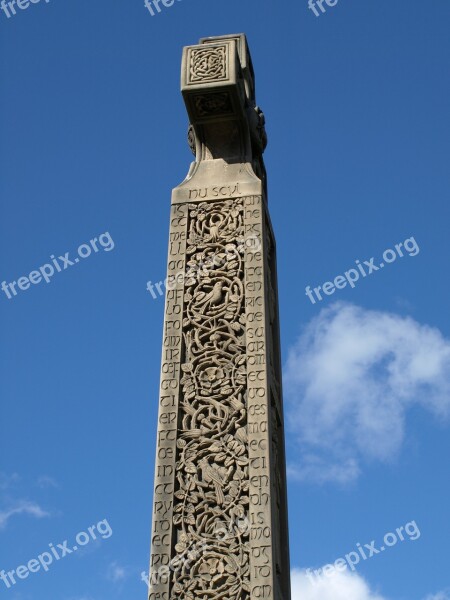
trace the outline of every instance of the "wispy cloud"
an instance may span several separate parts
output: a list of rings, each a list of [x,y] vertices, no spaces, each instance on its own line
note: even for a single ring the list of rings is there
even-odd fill
[[[38,519],[51,516],[50,514],[42,509],[38,504],[27,500],[17,500],[12,505],[7,508],[0,510],[0,530],[5,529],[10,519],[15,516],[25,514]]]
[[[5,491],[11,488],[16,483],[21,479],[17,473],[10,474],[12,475],[7,475],[6,473],[0,472],[0,491]]]
[[[439,330],[395,314],[369,310],[349,304],[338,303],[321,311],[306,327],[295,346],[289,353],[284,376],[286,390],[288,421],[296,435],[297,449],[301,451],[301,463],[290,467],[290,474],[301,479],[319,482],[332,481],[344,483],[357,479],[363,464],[367,460],[390,461],[398,453],[404,440],[406,412],[414,405],[419,405],[442,419],[450,415],[450,341],[444,338]]]
[[[322,576],[311,580],[308,576],[305,570],[294,569],[291,574],[292,600],[388,600],[376,591],[371,590],[369,585],[358,573],[341,572],[337,572],[330,577]]]
[[[54,488],[59,489],[60,487],[57,481],[53,478],[49,476],[45,475],[38,477],[37,484],[38,486],[43,489],[50,488]]]
[[[439,592],[435,594],[431,594],[426,597],[425,600],[450,600],[450,589],[448,589]]]
[[[117,561],[113,561],[108,567],[106,576],[108,580],[114,583],[117,583],[127,578],[128,574],[128,570],[126,567],[119,565]]]

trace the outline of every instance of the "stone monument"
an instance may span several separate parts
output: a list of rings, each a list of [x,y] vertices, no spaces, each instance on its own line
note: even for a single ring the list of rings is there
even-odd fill
[[[290,600],[289,561],[283,417],[276,270],[275,243],[267,207],[266,175],[262,155],[267,142],[263,114],[256,104],[254,72],[245,34],[204,38],[183,50],[181,88],[190,122],[187,140],[195,156],[186,179],[173,190],[172,197],[156,461],[149,600]]]

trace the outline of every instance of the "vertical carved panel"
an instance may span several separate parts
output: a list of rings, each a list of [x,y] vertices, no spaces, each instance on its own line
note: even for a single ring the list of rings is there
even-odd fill
[[[271,247],[261,195],[243,198],[179,205],[172,217],[171,240],[176,243],[176,251],[185,254],[183,290],[178,276],[178,287],[167,292],[161,402],[158,438],[158,456],[151,582],[151,600],[242,600],[283,598],[277,578],[281,568],[281,544],[273,539],[280,530],[280,512],[283,465],[279,447],[283,442],[280,419],[277,368],[273,348],[274,311],[269,307],[271,280],[269,261]],[[169,255],[169,276],[182,265],[177,254]]]
[[[189,204],[189,219],[183,326],[184,352],[179,434],[177,444],[177,476],[173,522],[176,530],[175,561],[183,565],[179,572],[173,572],[172,599],[247,600],[249,589],[249,558],[247,514],[249,499],[246,392],[246,381],[243,216],[243,204],[239,199],[221,202]]]

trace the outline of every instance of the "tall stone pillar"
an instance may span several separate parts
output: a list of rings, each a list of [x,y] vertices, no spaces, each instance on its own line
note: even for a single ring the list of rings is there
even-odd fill
[[[244,34],[201,39],[199,44],[183,48],[181,87],[190,122],[188,140],[195,157],[186,179],[172,191],[167,289],[165,311],[150,572],[149,600],[290,600],[286,486],[275,245],[267,205],[265,169],[262,156],[266,143],[263,112],[256,106],[253,66]]]

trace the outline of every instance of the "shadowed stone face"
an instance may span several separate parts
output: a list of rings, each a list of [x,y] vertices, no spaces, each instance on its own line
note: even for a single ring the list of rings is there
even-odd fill
[[[150,574],[150,600],[290,600],[284,443],[275,265],[275,244],[267,208],[265,172],[262,154],[266,144],[263,113],[255,104],[253,68],[244,34],[202,39],[200,44],[183,49],[181,88],[190,119],[189,144],[197,157],[185,181],[172,191],[168,278],[185,273],[166,294]]]

